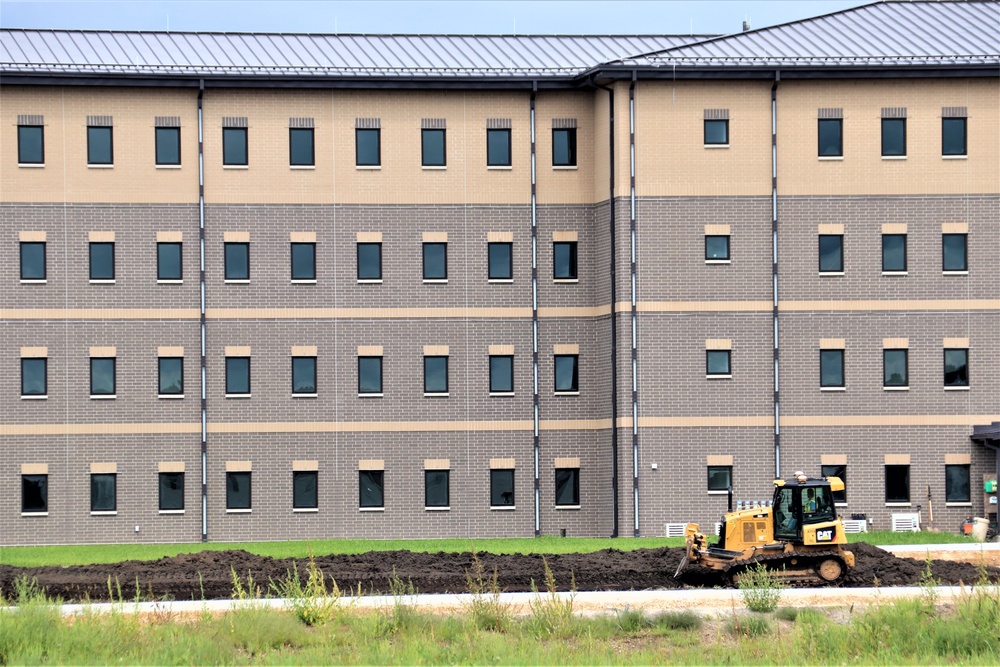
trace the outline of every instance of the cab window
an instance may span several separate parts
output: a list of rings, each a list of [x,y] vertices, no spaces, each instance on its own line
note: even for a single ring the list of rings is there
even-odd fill
[[[801,505],[803,513],[803,523],[807,524],[830,521],[835,518],[832,496],[829,487],[808,487],[801,490]]]

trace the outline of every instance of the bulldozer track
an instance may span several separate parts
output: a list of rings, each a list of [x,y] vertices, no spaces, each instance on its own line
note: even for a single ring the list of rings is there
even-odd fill
[[[782,552],[775,554],[763,553],[752,558],[737,560],[727,565],[723,570],[723,576],[730,585],[737,586],[739,575],[753,565],[762,564],[769,569],[777,570],[782,569],[793,574],[782,575],[780,579],[794,587],[810,587],[820,585],[838,586],[846,578],[847,568],[840,551],[831,551],[789,552]],[[815,566],[828,559],[832,559],[840,563],[840,575],[833,581],[826,581],[815,573]],[[792,559],[798,559],[799,563],[791,564]]]

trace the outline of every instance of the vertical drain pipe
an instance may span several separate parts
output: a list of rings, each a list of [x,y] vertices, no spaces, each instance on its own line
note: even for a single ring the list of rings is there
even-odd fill
[[[204,80],[199,80],[198,105],[198,152],[199,174],[199,241],[200,263],[200,343],[201,405],[201,462],[202,528],[202,542],[208,541],[207,513],[207,396],[206,373],[206,290],[205,267],[205,200],[204,196],[203,111]]]
[[[772,312],[773,324],[773,366],[774,380],[773,393],[774,415],[774,451],[775,479],[781,479],[780,416],[779,369],[779,320],[778,249],[778,215],[777,144],[777,109],[776,94],[778,85],[780,81],[780,71],[776,70],[771,90],[772,154],[772,192],[771,196],[772,214],[772,256],[773,308]]]
[[[637,74],[633,71],[629,91],[630,157],[630,275],[631,297],[631,327],[632,425],[633,497],[634,537],[640,537],[639,500],[639,476],[638,399],[637,362],[637,223],[636,196],[635,122],[635,90]]]
[[[530,98],[531,202],[531,235],[532,289],[533,395],[533,438],[535,519],[534,534],[537,538],[541,534],[540,521],[540,447],[539,424],[539,346],[538,301],[537,248],[536,155],[536,112],[535,108],[537,88],[537,82],[533,82]]]

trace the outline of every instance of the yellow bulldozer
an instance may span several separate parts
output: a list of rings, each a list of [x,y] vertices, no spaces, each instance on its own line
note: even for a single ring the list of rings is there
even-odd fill
[[[686,552],[675,574],[675,578],[691,566],[716,570],[729,585],[737,586],[740,576],[749,568],[763,566],[782,579],[794,585],[834,585],[840,583],[855,564],[854,554],[844,549],[847,542],[842,520],[836,515],[833,492],[844,490],[844,482],[838,477],[810,478],[799,471],[792,478],[774,481],[775,491],[770,505],[732,510],[732,488],[729,494],[729,511],[723,518],[718,542],[710,544],[695,522],[686,525]]]

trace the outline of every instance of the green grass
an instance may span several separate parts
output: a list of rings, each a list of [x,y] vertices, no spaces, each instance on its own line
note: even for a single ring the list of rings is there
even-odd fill
[[[867,533],[849,534],[847,536],[849,543],[864,542],[875,545],[938,544],[963,543],[977,543],[971,537],[951,532],[932,532],[928,531],[910,532],[872,531]]]

